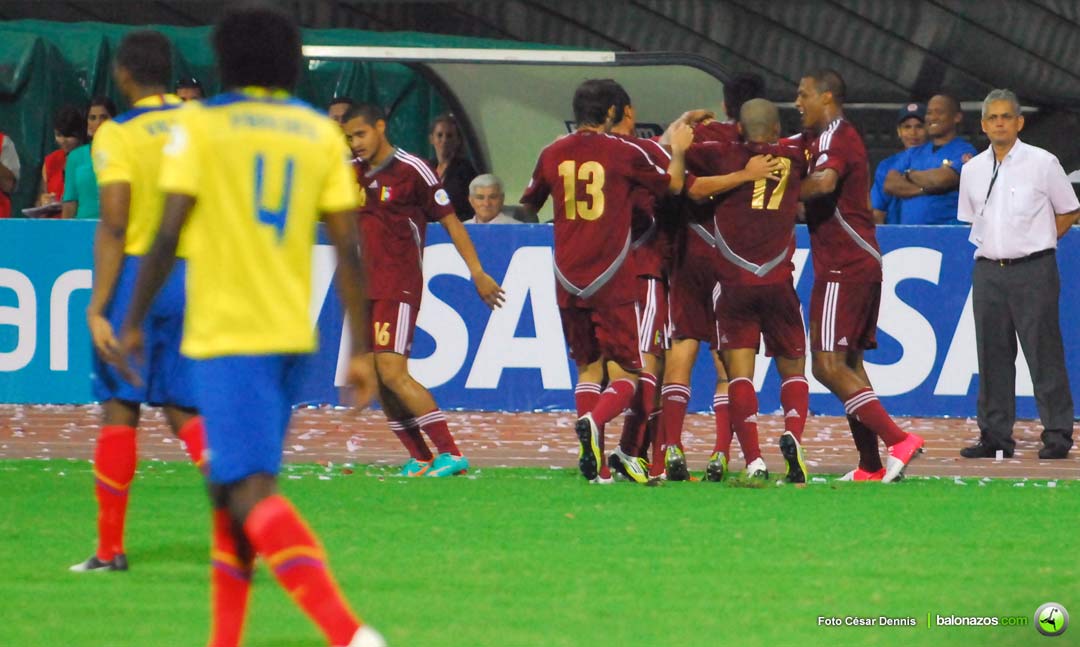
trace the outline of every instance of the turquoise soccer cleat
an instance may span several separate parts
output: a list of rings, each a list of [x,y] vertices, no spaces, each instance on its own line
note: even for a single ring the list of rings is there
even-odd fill
[[[443,477],[466,473],[469,466],[468,460],[462,455],[455,455],[448,453],[444,453],[438,455],[431,464],[430,468],[425,475],[427,477]]]

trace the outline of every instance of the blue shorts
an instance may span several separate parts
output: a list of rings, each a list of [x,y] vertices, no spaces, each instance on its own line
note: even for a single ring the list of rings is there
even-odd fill
[[[145,353],[143,365],[134,367],[139,373],[144,386],[137,387],[127,382],[116,369],[102,360],[95,351],[92,364],[92,393],[97,401],[119,400],[154,405],[173,405],[185,408],[194,408],[195,400],[191,382],[191,360],[180,355],[185,299],[184,287],[186,262],[178,258],[172,271],[152,304],[143,326]],[[116,283],[113,296],[105,314],[118,335],[133,296],[141,257],[126,256]]]
[[[198,408],[204,419],[209,453],[210,481],[216,484],[228,484],[259,473],[276,475],[280,471],[283,444],[291,414],[295,385],[299,384],[297,369],[304,355],[265,355],[261,356],[231,356],[194,360],[195,391]]]

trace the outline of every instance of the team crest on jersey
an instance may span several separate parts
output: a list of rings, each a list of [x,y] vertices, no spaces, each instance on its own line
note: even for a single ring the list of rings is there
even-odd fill
[[[385,186],[381,188],[380,195],[380,201],[385,202],[390,201],[392,196],[391,191],[391,187]]]
[[[441,206],[447,206],[450,202],[449,197],[445,189],[440,189],[435,192],[434,198],[436,203]]]

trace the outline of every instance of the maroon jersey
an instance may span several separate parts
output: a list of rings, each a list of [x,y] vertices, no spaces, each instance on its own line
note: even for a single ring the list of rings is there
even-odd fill
[[[801,182],[806,170],[806,160],[802,148],[781,143],[714,142],[692,146],[687,154],[687,166],[697,175],[724,175],[742,170],[753,155],[771,155],[781,159],[784,167],[771,178],[743,184],[715,198],[714,223],[715,245],[720,257],[718,270],[722,284],[754,285],[772,283],[790,279],[794,268],[791,260],[794,250],[794,225],[796,220]]]
[[[521,202],[540,207],[552,194],[554,215],[555,274],[560,288],[557,292],[560,307],[566,307],[574,296],[599,303],[625,303],[635,301],[637,296],[636,267],[629,260],[634,187],[642,187],[655,197],[665,195],[671,178],[642,147],[635,142],[612,135],[587,131],[579,131],[558,139],[543,150]]]
[[[658,198],[647,188],[639,186],[634,188],[632,194],[633,209],[632,230],[632,257],[638,275],[663,278],[671,255],[670,227],[667,221],[678,217],[678,197],[668,194]],[[659,142],[653,139],[625,138],[644,149],[659,167],[666,171],[669,167],[671,155]]]
[[[832,168],[839,176],[836,190],[832,195],[820,197],[806,203],[806,218],[810,234],[815,280],[839,282],[870,282],[882,280],[881,258],[869,201],[869,167],[867,154],[861,137],[851,123],[841,118],[834,121],[820,134],[808,142],[810,157],[810,173]]]
[[[422,263],[427,224],[454,213],[449,197],[435,173],[423,160],[398,149],[379,166],[374,168],[364,160],[357,158],[354,164],[365,199],[358,215],[362,256],[368,279],[366,296],[373,300],[393,300],[419,307],[423,289]]]
[[[699,123],[694,129],[694,143],[717,142],[727,142],[739,140],[740,136],[738,130],[736,121],[712,121],[704,123]]]

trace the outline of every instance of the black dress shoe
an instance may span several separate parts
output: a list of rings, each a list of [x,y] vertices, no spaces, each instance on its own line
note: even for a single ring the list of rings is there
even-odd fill
[[[996,458],[997,451],[1002,451],[1003,458],[1012,458],[1014,453],[1013,449],[1006,449],[988,444],[981,440],[974,445],[964,448],[960,451],[960,455],[965,458]]]
[[[1045,446],[1039,450],[1038,455],[1040,459],[1064,459],[1068,457],[1069,448],[1058,445],[1053,446]]]

